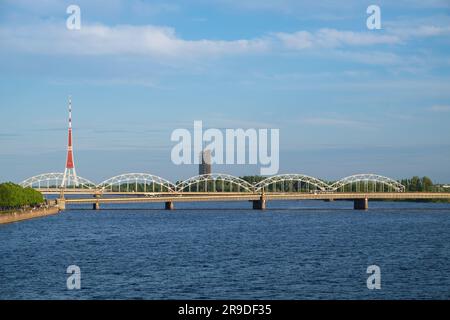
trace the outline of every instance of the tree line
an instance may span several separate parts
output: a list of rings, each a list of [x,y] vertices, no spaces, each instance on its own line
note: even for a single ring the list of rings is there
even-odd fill
[[[450,190],[446,189],[440,184],[434,184],[430,177],[424,176],[425,177],[413,176],[415,177],[399,180],[398,182],[405,186],[405,192],[445,192]],[[266,177],[258,176],[244,176],[240,178],[252,184],[262,181]],[[334,181],[323,181],[331,185]],[[288,191],[286,190],[280,190],[283,191]],[[281,188],[283,187],[281,183]],[[280,188],[279,186],[276,188]]]
[[[24,188],[19,185],[9,182],[5,183],[0,183],[0,210],[20,209],[18,208],[34,207],[40,205],[45,202],[43,195],[39,192],[29,187],[28,188]]]
[[[441,190],[438,190],[440,186],[438,185],[434,185],[431,179],[430,178],[425,176],[421,178],[417,176],[415,176],[409,179],[403,179],[399,181],[401,184],[405,186],[407,192],[438,192]]]

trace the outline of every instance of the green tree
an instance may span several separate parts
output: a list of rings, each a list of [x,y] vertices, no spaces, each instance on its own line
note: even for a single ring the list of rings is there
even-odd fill
[[[421,183],[423,191],[428,192],[432,191],[433,187],[433,183],[431,179],[430,178],[425,176],[424,178],[423,176]]]
[[[0,184],[0,209],[9,209],[22,208],[28,206],[35,206],[43,203],[44,199],[41,193],[31,188],[23,188],[16,184],[9,182]]]

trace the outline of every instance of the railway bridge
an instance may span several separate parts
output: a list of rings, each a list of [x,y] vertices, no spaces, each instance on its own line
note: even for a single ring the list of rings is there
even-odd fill
[[[369,200],[419,200],[450,199],[450,193],[405,192],[405,187],[396,180],[376,174],[358,174],[346,177],[334,182],[330,182],[303,174],[284,174],[267,177],[256,183],[251,183],[241,178],[226,174],[209,174],[196,176],[176,183],[149,173],[128,173],[115,176],[97,184],[87,179],[78,176],[74,179],[68,179],[74,183],[61,188],[63,179],[67,179],[64,173],[45,173],[27,179],[20,184],[25,187],[32,187],[46,195],[57,195],[56,202],[60,209],[64,210],[68,205],[79,204],[91,204],[93,209],[99,210],[102,204],[145,203],[164,203],[165,209],[170,210],[174,209],[177,202],[207,202],[248,201],[252,203],[253,209],[264,210],[268,201],[291,200],[320,200],[325,201],[346,200],[354,202],[353,209],[362,210],[367,210]]]

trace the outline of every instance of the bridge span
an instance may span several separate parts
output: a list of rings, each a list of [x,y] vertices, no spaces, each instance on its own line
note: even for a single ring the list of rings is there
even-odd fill
[[[354,209],[368,209],[368,200],[423,200],[450,199],[450,192],[435,193],[427,192],[405,192],[405,187],[394,179],[374,174],[360,174],[349,176],[334,182],[330,182],[302,174],[283,174],[265,178],[253,183],[247,181],[241,178],[225,174],[216,173],[196,176],[177,183],[173,183],[163,178],[147,173],[131,173],[118,175],[96,184],[87,179],[77,177],[78,184],[61,188],[61,180],[65,178],[63,173],[48,173],[29,178],[20,184],[25,187],[32,187],[46,195],[58,195],[57,203],[60,209],[65,209],[66,205],[77,204],[92,204],[93,209],[99,209],[101,204],[109,203],[113,204],[124,203],[165,203],[165,209],[174,209],[175,202],[251,201],[254,209],[266,209],[266,201],[293,200],[321,200],[325,201],[346,200],[354,202]]]
[[[192,193],[180,193],[176,194],[172,193],[145,195],[145,196],[100,197],[99,195],[88,198],[59,198],[54,200],[61,210],[65,210],[67,205],[76,204],[92,204],[94,210],[100,209],[101,204],[118,204],[141,203],[164,203],[167,210],[173,210],[176,202],[223,202],[232,201],[236,202],[243,201],[248,201],[253,203],[253,209],[264,210],[268,201],[293,200],[297,201],[304,200],[313,200],[332,201],[341,200],[354,201],[354,210],[367,210],[369,200],[434,200],[438,199],[443,200],[450,200],[450,193],[423,193],[425,192],[403,193],[311,193],[307,194],[295,193],[267,193],[259,194],[242,192],[244,193],[233,193],[229,194],[205,193],[198,194]]]

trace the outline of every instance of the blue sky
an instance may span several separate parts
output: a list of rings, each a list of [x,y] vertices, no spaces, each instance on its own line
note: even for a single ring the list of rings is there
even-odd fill
[[[332,180],[355,173],[371,172],[397,178],[426,174],[439,182],[450,182],[450,1],[370,1],[218,0],[166,1],[116,0],[106,1],[2,0],[0,7],[0,180],[20,181],[38,173],[64,171],[68,96],[73,95],[75,160],[79,175],[98,182],[123,172],[147,172],[175,180],[192,176],[198,172],[196,166],[174,166],[170,159],[170,133],[177,128],[192,128],[194,120],[202,120],[205,127],[224,128],[280,128],[280,173],[302,173]],[[66,7],[72,3],[81,6],[82,30],[71,31],[66,28]],[[381,6],[382,30],[368,30],[366,9],[371,3]],[[237,175],[259,173],[258,166],[223,166],[215,170]]]

